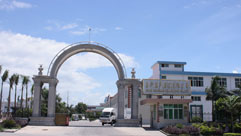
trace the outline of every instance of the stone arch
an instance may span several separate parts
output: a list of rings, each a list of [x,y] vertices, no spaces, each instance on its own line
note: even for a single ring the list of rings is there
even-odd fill
[[[118,117],[116,126],[138,126],[138,86],[140,86],[140,81],[136,79],[126,79],[123,66],[120,61],[116,56],[115,53],[109,50],[105,47],[99,46],[100,45],[90,43],[86,44],[80,44],[75,44],[75,46],[67,46],[70,48],[64,48],[64,50],[61,50],[62,52],[56,55],[54,61],[52,61],[49,68],[50,72],[49,75],[43,75],[42,72],[43,69],[41,65],[39,69],[39,74],[33,77],[34,83],[34,99],[33,110],[31,119],[30,124],[35,125],[55,125],[54,119],[55,117],[56,95],[56,87],[58,83],[57,75],[60,68],[65,61],[72,56],[79,53],[84,52],[91,52],[96,53],[108,59],[112,63],[116,70],[118,75],[118,81],[116,82],[118,90],[117,105]],[[132,86],[133,93],[132,96],[132,105],[131,122],[124,119],[124,93],[127,86]],[[43,83],[49,83],[48,104],[48,113],[47,117],[41,117],[41,91]]]
[[[120,62],[117,58],[114,53],[113,53],[107,49],[101,46],[100,46],[93,44],[79,44],[75,46],[73,46],[69,48],[59,55],[57,59],[54,62],[51,68],[50,75],[50,77],[56,78],[57,76],[58,71],[61,66],[67,59],[76,54],[83,52],[91,52],[96,53],[102,56],[103,56],[109,60],[114,66],[118,74],[118,76],[119,80],[123,80],[125,77],[124,71],[122,66]]]

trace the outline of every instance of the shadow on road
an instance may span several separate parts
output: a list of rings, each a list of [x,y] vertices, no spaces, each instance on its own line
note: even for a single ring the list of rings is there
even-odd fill
[[[144,131],[156,131],[159,130],[154,128],[148,127],[144,127],[142,128],[146,130]]]

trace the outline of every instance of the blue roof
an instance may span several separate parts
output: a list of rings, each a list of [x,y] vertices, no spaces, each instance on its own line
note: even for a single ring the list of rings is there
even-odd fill
[[[191,75],[206,76],[226,76],[237,77],[241,77],[241,74],[233,73],[224,73],[208,72],[199,72],[183,71],[160,71],[160,74],[166,74],[181,75]]]
[[[186,63],[187,62],[182,62],[168,61],[157,61],[157,63],[162,64],[181,64],[185,65]]]
[[[190,94],[195,95],[206,95],[206,92],[202,92],[192,91],[192,93]]]

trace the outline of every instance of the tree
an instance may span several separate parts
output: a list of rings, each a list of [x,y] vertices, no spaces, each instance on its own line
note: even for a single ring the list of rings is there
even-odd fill
[[[41,99],[42,97],[41,102],[41,115],[43,116],[47,116],[47,112],[48,98],[48,94],[49,90],[45,88],[44,87],[41,93]],[[59,95],[58,93],[56,96],[56,113],[68,113],[68,110],[67,106],[65,102],[62,102],[62,99]]]
[[[10,115],[10,111],[11,97],[11,90],[12,90],[15,78],[15,77],[14,73],[9,79],[9,90],[8,103],[7,113],[8,117]]]
[[[3,88],[3,83],[7,80],[8,76],[8,72],[9,74],[8,70],[5,70],[5,71],[2,76],[1,79],[2,79],[1,88],[0,101],[0,118],[1,116],[2,102]]]
[[[29,81],[29,77],[25,76],[24,75],[24,80],[26,81],[24,81],[26,92],[26,98],[25,103],[25,107],[28,108],[28,84],[30,80]]]
[[[56,96],[56,113],[68,113],[67,104],[64,102],[62,102],[62,99],[58,93]]]
[[[69,106],[67,106],[67,110],[69,117],[71,117],[73,113],[74,114],[75,113],[75,109],[72,104]]]
[[[75,107],[75,111],[80,114],[85,113],[87,109],[87,105],[81,102],[79,102]]]
[[[48,89],[47,89],[44,87],[41,92],[41,116],[47,116],[47,112],[48,98]]]
[[[17,104],[16,105],[17,99],[17,87],[19,80],[19,75],[17,74],[15,74],[15,78],[14,82],[15,86],[15,93],[14,106],[15,111],[16,110]]]
[[[25,82],[24,76],[22,76],[22,82],[21,95],[20,108],[22,111],[23,113],[23,93]]]
[[[241,96],[241,85],[238,85],[238,89],[235,89],[230,91],[231,93],[231,95]]]
[[[216,106],[215,102],[220,98],[223,98],[227,96],[226,93],[226,89],[222,86],[220,86],[218,82],[221,79],[217,76],[213,78],[211,84],[212,85],[208,88],[206,88],[205,92],[207,93],[206,100],[211,100],[212,102],[212,117],[213,119],[211,120],[215,121],[216,119],[216,115],[215,104]]]
[[[31,106],[30,106],[32,109],[33,99],[34,88],[34,84],[32,84],[31,91],[31,104],[30,102]]]
[[[231,95],[233,96],[229,96],[225,98],[220,98],[217,102],[217,107],[221,110],[223,110],[230,114],[230,119],[232,130],[233,133],[234,131],[233,123],[235,119],[236,120],[240,112],[241,106],[241,97],[239,96]]]

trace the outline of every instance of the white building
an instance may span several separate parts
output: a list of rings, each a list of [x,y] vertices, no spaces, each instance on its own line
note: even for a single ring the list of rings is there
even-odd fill
[[[150,125],[157,128],[163,127],[167,125],[179,123],[188,123],[192,117],[199,117],[203,119],[203,121],[212,121],[212,105],[211,101],[206,101],[206,96],[205,89],[211,86],[212,77],[219,76],[220,78],[219,84],[227,89],[227,91],[238,89],[238,85],[241,85],[241,74],[229,73],[200,72],[195,72],[185,71],[184,69],[186,62],[159,61],[157,61],[152,67],[153,73],[151,77],[147,79],[143,79],[143,85],[139,93],[139,116],[142,120],[142,125]],[[132,91],[129,87],[125,92],[125,108],[131,108],[131,91]],[[112,101],[112,106],[110,107],[116,106],[116,101]]]
[[[172,102],[176,100],[181,99],[185,100],[186,99],[190,99],[193,101],[186,103],[189,107],[185,111],[185,103],[183,106],[183,111],[182,118],[185,119],[185,114],[189,119],[195,116],[200,117],[205,121],[212,121],[212,105],[211,101],[206,101],[206,96],[205,89],[211,86],[212,77],[219,76],[220,78],[219,84],[227,89],[227,91],[233,90],[238,88],[241,83],[241,74],[229,73],[225,73],[203,72],[195,72],[185,71],[184,69],[186,62],[159,61],[152,66],[152,67],[153,73],[150,79],[177,80],[175,81],[182,80],[189,80],[191,85],[191,95],[173,95],[175,96],[167,95],[146,95],[142,93],[141,100],[140,98],[140,103],[144,102],[146,98],[153,99],[152,101],[155,99],[172,99],[174,100],[169,102],[174,103]],[[174,111],[178,109],[171,109],[172,115],[171,119],[160,118],[159,115],[155,115],[160,119],[156,121],[151,119],[154,115],[150,114],[155,114],[155,110],[151,109],[157,104],[148,105],[139,105],[139,113],[142,114],[143,122],[145,124],[150,124],[153,122],[154,127],[161,127],[165,125],[175,123],[182,122],[184,120],[174,119]],[[162,107],[165,111],[165,106],[171,108],[167,106],[166,100],[161,100],[166,104]],[[171,107],[173,106],[175,105],[171,105]],[[176,104],[178,103],[173,102]],[[184,112],[190,112],[189,113]]]

